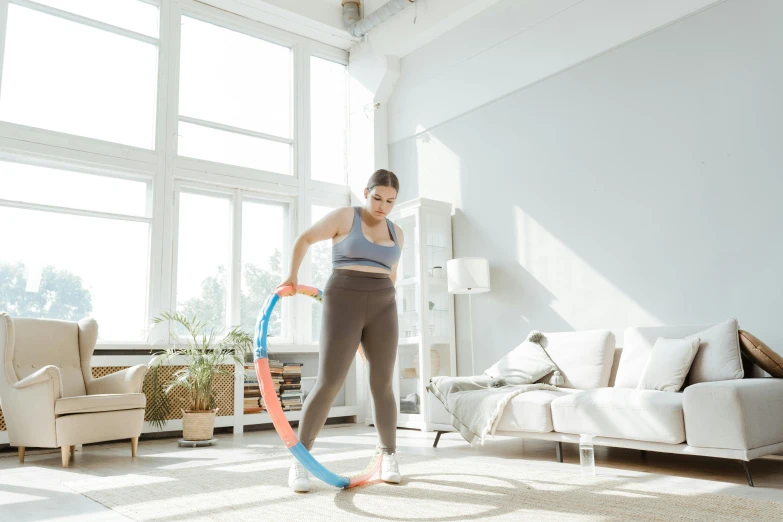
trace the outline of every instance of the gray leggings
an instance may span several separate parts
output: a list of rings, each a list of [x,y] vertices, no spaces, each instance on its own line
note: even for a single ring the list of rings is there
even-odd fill
[[[375,424],[380,437],[381,448],[384,453],[393,453],[396,449],[397,406],[393,392],[393,372],[396,356],[398,336],[398,321],[394,286],[388,275],[342,269],[336,269],[332,274],[323,291],[323,317],[320,338],[319,370],[316,383],[304,403],[298,431],[299,440],[310,451],[315,439],[325,422],[332,404],[344,382],[360,343],[369,367],[369,384],[374,404]]]

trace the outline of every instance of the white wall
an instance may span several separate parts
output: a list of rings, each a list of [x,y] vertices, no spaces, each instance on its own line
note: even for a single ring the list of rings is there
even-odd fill
[[[401,78],[394,95],[390,100],[389,111],[396,116],[390,122],[389,136],[392,143],[429,129],[523,87],[539,81],[714,3],[719,0],[503,0],[493,5],[460,26],[408,56],[402,61]],[[388,23],[381,33],[392,28],[393,23]]]
[[[477,371],[481,371],[521,341],[529,330],[555,331],[612,328],[622,344],[622,332],[627,326],[718,321],[734,315],[743,327],[783,354],[783,203],[783,96],[783,35],[778,24],[783,17],[783,3],[776,0],[729,0],[522,90],[499,99],[417,137],[402,140],[390,147],[390,166],[402,179],[401,201],[416,196],[452,201],[457,207],[454,223],[455,256],[485,255],[491,262],[492,292],[473,297]],[[458,363],[463,375],[471,360],[467,347],[467,299],[457,297]],[[450,98],[446,92],[417,100],[418,105],[446,111]],[[486,63],[487,77],[502,73],[497,63]],[[390,125],[400,115],[389,111]]]

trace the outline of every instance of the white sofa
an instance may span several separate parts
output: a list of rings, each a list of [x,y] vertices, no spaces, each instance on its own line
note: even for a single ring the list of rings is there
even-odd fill
[[[731,337],[732,324],[637,328],[628,329],[624,336],[625,348],[616,348],[614,335],[608,331],[577,332],[546,334],[544,347],[565,378],[565,384],[557,391],[534,391],[518,395],[506,407],[497,425],[496,435],[556,441],[557,459],[562,462],[562,442],[578,443],[580,434],[594,435],[594,445],[734,459],[742,462],[749,485],[754,486],[747,462],[761,456],[783,452],[783,379],[764,377],[765,373],[740,356],[735,320]],[[712,326],[720,330],[706,347],[702,344],[689,373],[690,384],[678,393],[635,388],[657,337],[679,338],[700,332]]]

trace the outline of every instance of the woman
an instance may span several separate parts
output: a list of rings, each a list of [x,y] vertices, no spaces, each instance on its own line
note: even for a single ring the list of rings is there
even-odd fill
[[[403,231],[386,217],[394,207],[399,190],[399,183],[395,174],[386,170],[377,170],[370,178],[364,191],[366,202],[363,207],[346,207],[334,210],[299,236],[294,245],[289,275],[281,285],[297,285],[297,273],[309,246],[319,241],[332,239],[333,272],[323,291],[323,316],[320,341],[319,371],[316,384],[304,403],[298,433],[301,442],[309,451],[326,420],[333,401],[343,384],[360,343],[369,367],[369,382],[374,404],[375,420],[382,453],[381,480],[399,484],[401,475],[395,458],[397,409],[392,387],[393,371],[397,351],[398,329],[394,282],[403,242]],[[309,491],[309,477],[304,467],[295,458],[289,471],[289,486],[297,492]]]

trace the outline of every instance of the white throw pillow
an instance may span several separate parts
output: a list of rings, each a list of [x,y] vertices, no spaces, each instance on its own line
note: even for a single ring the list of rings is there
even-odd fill
[[[531,384],[553,371],[557,368],[540,344],[525,340],[483,373],[488,376],[494,378],[503,378],[509,384],[515,385],[522,384]]]
[[[729,319],[685,338],[700,338],[699,350],[693,362],[689,376],[689,383],[694,384],[698,383],[740,379],[744,378],[744,371],[739,342],[738,323],[736,319]]]
[[[660,337],[655,342],[648,361],[636,389],[647,390],[656,390],[668,392],[678,392],[682,387],[699,349],[700,341],[699,337],[691,337],[687,339],[668,339]]]
[[[616,343],[613,333],[608,330],[594,330],[571,332],[545,333],[541,343],[549,356],[563,376],[564,382],[561,387],[586,390],[608,386],[613,362]],[[550,382],[547,378],[541,382]]]
[[[641,374],[645,367],[654,344],[658,337],[671,338],[686,338],[690,336],[699,337],[701,341],[700,349],[692,365],[689,380],[691,384],[744,378],[744,374],[739,346],[737,319],[730,319],[718,324],[684,325],[628,328],[624,334],[623,349],[615,380],[615,388],[637,388]],[[553,361],[560,363],[553,354]]]

